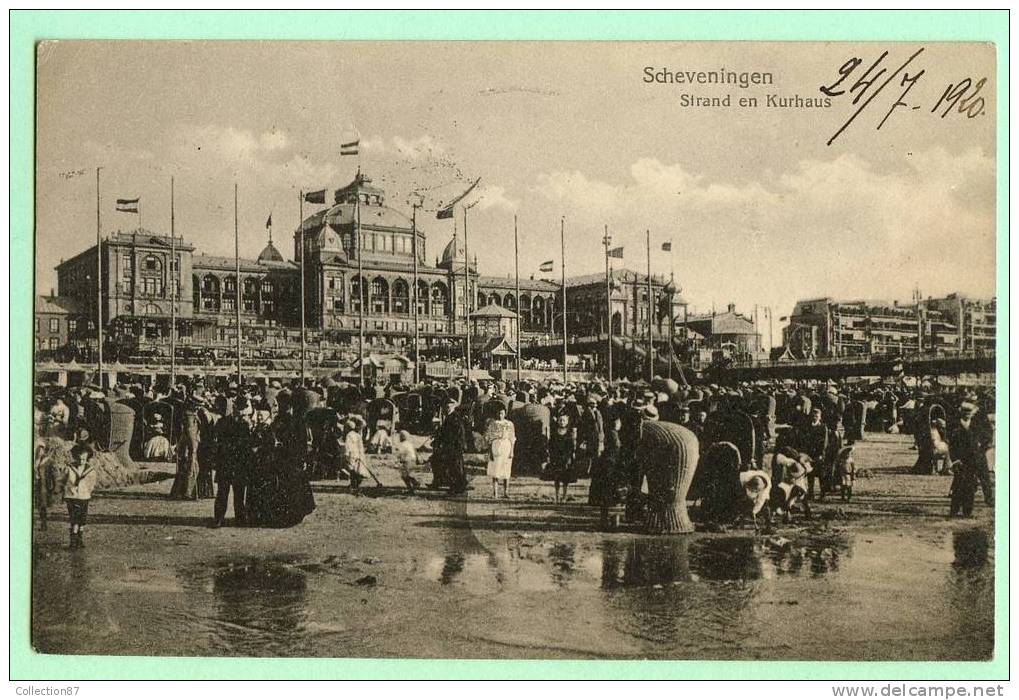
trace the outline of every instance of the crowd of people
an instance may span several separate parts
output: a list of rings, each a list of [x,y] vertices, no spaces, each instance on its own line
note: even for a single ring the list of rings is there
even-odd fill
[[[568,500],[572,485],[589,479],[588,503],[596,508],[604,528],[622,519],[639,523],[646,503],[657,496],[648,481],[642,441],[648,421],[680,425],[698,447],[699,456],[687,499],[696,503],[697,520],[707,529],[725,528],[748,520],[811,517],[810,504],[830,496],[851,499],[855,473],[854,446],[869,431],[913,433],[918,448],[917,472],[951,471],[950,514],[971,516],[977,488],[982,486],[987,504],[993,504],[993,482],[986,452],[993,442],[994,397],[992,391],[881,384],[765,384],[681,386],[671,379],[657,378],[650,383],[533,381],[427,381],[411,387],[396,380],[361,387],[343,382],[211,383],[199,378],[162,389],[120,385],[105,393],[94,386],[60,390],[37,396],[36,435],[61,434],[74,443],[76,469],[62,476],[72,527],[72,546],[79,546],[94,479],[89,483],[88,461],[93,452],[109,448],[114,405],[130,407],[134,429],[126,455],[174,460],[178,468],[168,497],[186,500],[212,499],[212,527],[226,525],[230,498],[237,526],[288,527],[298,524],[316,507],[310,481],[339,478],[357,495],[368,478],[381,488],[375,455],[389,452],[408,494],[427,488],[458,496],[470,490],[472,466],[484,463],[494,498],[508,498],[513,477],[536,476],[552,484],[556,504]],[[424,487],[417,478],[419,451],[430,456],[431,483]],[[611,515],[622,504],[623,516]]]

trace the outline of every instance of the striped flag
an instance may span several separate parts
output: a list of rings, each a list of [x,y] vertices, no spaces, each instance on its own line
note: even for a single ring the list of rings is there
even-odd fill
[[[538,269],[542,272],[552,272],[554,268],[554,260],[549,260],[542,263]]]
[[[138,213],[138,206],[141,198],[135,198],[133,199],[116,199],[116,210],[119,212]]]
[[[341,144],[340,149],[340,156],[347,156],[358,155],[359,151],[359,138],[353,141]]]
[[[622,259],[624,256],[623,252],[625,248],[621,246],[612,249],[608,251],[608,257]]]
[[[326,189],[305,193],[303,201],[310,203],[325,204]]]
[[[667,252],[671,252],[672,248],[672,244],[671,240],[663,243],[661,247],[661,250]]]

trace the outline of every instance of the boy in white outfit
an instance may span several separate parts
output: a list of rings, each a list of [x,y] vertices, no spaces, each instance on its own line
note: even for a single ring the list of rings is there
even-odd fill
[[[70,525],[70,549],[79,549],[84,547],[83,532],[86,522],[89,502],[97,482],[98,473],[90,462],[93,452],[91,447],[83,443],[78,443],[71,450],[72,463],[68,469],[63,487],[64,499],[68,509]]]

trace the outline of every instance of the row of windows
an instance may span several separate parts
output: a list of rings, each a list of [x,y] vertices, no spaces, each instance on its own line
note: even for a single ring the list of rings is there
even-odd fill
[[[381,233],[374,233],[372,234],[362,234],[361,239],[361,249],[367,251],[388,252],[404,254],[408,255],[413,254],[413,241],[412,237],[408,235]]]
[[[51,333],[59,333],[59,318],[50,318],[48,321],[48,331]],[[76,330],[77,322],[75,319],[68,319],[68,332],[72,333]],[[41,319],[37,318],[35,320],[35,332],[39,333],[41,329]]]
[[[236,300],[234,297],[224,296],[221,300],[214,297],[202,297],[200,307],[204,311],[214,312],[225,311],[231,312],[236,310]],[[242,300],[242,310],[247,313],[254,313],[259,312],[265,315],[271,315],[275,313],[276,309],[276,305],[274,301],[270,299],[265,299],[259,304],[257,298],[244,297]]]
[[[142,260],[140,266],[140,272],[142,276],[162,276],[163,268],[163,259],[159,256],[150,254],[145,256]],[[128,281],[133,279],[134,267],[132,263],[132,253],[126,252],[121,255],[121,279]],[[178,272],[177,276],[179,279],[179,272],[181,256],[177,255],[175,259],[176,265],[171,260],[171,267]]]

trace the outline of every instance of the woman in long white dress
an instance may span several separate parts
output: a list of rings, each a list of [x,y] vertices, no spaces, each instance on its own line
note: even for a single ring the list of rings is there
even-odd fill
[[[489,445],[489,459],[487,465],[486,473],[492,480],[493,498],[498,498],[498,483],[502,481],[504,498],[508,498],[508,483],[511,476],[515,438],[515,432],[513,423],[506,419],[506,407],[500,406],[496,411],[486,431],[486,439]]]

